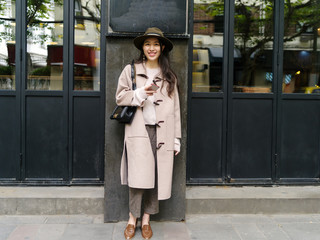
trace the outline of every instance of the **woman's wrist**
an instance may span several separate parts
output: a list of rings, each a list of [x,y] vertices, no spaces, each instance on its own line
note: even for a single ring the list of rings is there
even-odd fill
[[[135,90],[135,91],[137,95],[140,99],[147,99],[148,96],[146,92],[144,87],[142,87]]]
[[[179,138],[175,138],[174,141],[174,151],[176,152],[180,152],[181,144],[181,143]]]
[[[132,102],[133,107],[134,106],[143,106],[144,104],[144,102],[147,98],[148,97],[143,88],[139,88],[135,90],[134,89],[134,94]]]

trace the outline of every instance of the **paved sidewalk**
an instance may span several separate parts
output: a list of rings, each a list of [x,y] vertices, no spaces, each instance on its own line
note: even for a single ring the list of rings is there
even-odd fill
[[[296,215],[208,215],[200,215],[192,214],[187,216],[186,222],[150,222],[154,232],[153,240],[186,240],[190,239],[209,240],[258,240],[262,239],[279,240],[320,240],[320,214]],[[52,216],[0,216],[0,240],[112,240],[124,239],[123,231],[127,222],[111,223],[103,224],[103,215],[88,216],[84,215]],[[134,240],[142,239],[139,229]]]

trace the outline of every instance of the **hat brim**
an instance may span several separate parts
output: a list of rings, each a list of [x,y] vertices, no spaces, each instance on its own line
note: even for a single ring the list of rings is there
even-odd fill
[[[140,50],[142,50],[142,46],[144,42],[147,38],[155,37],[159,39],[162,43],[163,44],[164,44],[167,51],[171,51],[173,48],[173,43],[168,39],[164,37],[158,35],[148,34],[149,35],[144,35],[136,37],[133,42],[134,42],[135,47],[139,49]]]

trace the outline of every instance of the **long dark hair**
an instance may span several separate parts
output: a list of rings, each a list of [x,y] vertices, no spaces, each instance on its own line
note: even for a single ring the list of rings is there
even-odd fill
[[[159,38],[160,45],[160,49],[161,53],[158,60],[161,72],[164,79],[164,80],[168,82],[167,90],[169,97],[171,97],[173,93],[175,85],[176,83],[178,87],[178,81],[177,76],[171,68],[170,65],[169,51],[165,47],[162,52],[162,49],[163,43],[162,43]],[[136,63],[143,63],[144,58],[144,54],[141,46],[140,55],[136,61]]]

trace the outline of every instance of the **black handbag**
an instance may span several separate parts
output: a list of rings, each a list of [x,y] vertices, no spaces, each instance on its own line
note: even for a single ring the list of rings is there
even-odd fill
[[[130,124],[132,121],[134,117],[137,107],[135,106],[116,106],[111,115],[110,114],[110,119],[115,120],[116,120],[120,123],[125,123]],[[131,74],[132,86],[132,90],[135,90],[136,88],[135,76],[134,59],[131,64]]]

